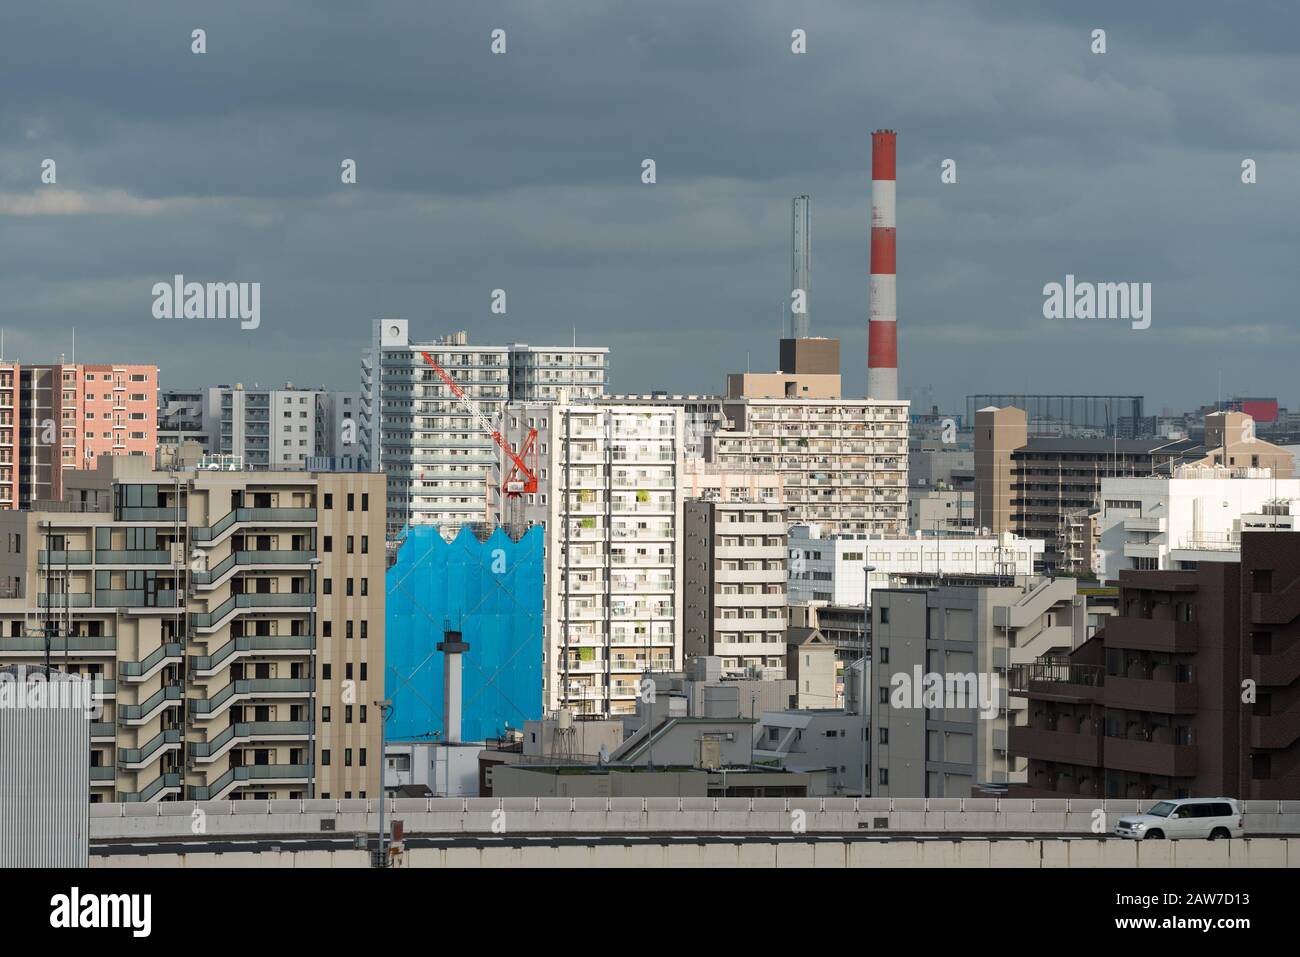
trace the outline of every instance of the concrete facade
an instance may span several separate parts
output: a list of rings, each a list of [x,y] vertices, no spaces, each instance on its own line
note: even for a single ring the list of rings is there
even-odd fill
[[[688,500],[684,507],[684,652],[688,655],[705,655],[721,657],[724,673],[786,677],[786,510],[776,502]]]
[[[524,504],[525,521],[546,525],[545,711],[567,709],[579,714],[625,714],[633,712],[638,678],[644,670],[673,670],[682,664],[683,498],[681,489],[683,413],[679,407],[578,403],[512,403],[505,418],[507,439],[518,446],[531,428],[538,430],[539,491]]]
[[[724,402],[727,427],[708,440],[708,460],[727,467],[774,469],[778,474],[791,522],[819,525],[826,534],[905,534],[907,525],[907,402],[833,398],[828,399],[748,398]]]
[[[872,660],[869,695],[873,797],[964,797],[981,785],[1003,786],[1026,779],[1025,762],[1008,756],[1008,728],[1023,722],[1024,705],[1008,698],[1009,668],[1047,654],[1068,652],[1084,642],[1087,617],[1084,598],[1076,594],[1074,579],[1021,579],[1017,584],[998,587],[943,586],[924,590],[880,590],[872,607]],[[929,700],[923,692],[930,675],[940,676],[944,690],[964,691]]]

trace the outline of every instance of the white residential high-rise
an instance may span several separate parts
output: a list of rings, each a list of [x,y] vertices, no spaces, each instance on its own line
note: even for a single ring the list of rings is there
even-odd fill
[[[791,523],[817,524],[826,534],[869,533],[897,536],[908,534],[907,473],[908,402],[841,398],[747,398],[727,399],[722,406],[729,427],[706,440],[709,460],[722,466],[771,468],[778,472]]]
[[[641,676],[647,670],[672,671],[681,665],[683,501],[680,481],[684,424],[683,410],[670,406],[588,403],[512,402],[506,414],[506,439],[519,448],[531,428],[538,432],[538,492],[525,504],[524,520],[546,524],[545,709],[566,708],[581,714],[633,714]]]
[[[277,390],[237,385],[207,388],[202,422],[208,435],[208,450],[214,454],[240,457],[244,467],[251,469],[295,470],[305,468],[310,458],[334,455],[335,439],[332,423],[333,395],[328,390],[295,388],[290,383]]]
[[[604,347],[470,345],[464,332],[426,342],[411,342],[406,320],[376,320],[370,347],[363,352],[359,437],[362,469],[388,473],[388,534],[396,534],[404,524],[436,524],[453,529],[464,523],[486,521],[491,507],[490,484],[498,481],[498,449],[420,354],[427,351],[489,419],[497,420],[509,400],[555,399],[564,391],[603,395],[609,351]]]
[[[1240,538],[1244,516],[1264,512],[1271,502],[1300,499],[1300,479],[1273,478],[1267,469],[1241,469],[1186,466],[1175,470],[1175,477],[1107,477],[1100,480],[1100,508],[1096,517],[1098,528],[1098,554],[1095,565],[1102,580],[1117,579],[1122,569],[1155,570],[1181,569],[1200,561],[1239,562]]]

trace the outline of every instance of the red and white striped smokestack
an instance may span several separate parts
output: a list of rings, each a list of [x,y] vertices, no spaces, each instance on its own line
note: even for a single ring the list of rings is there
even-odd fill
[[[870,268],[870,300],[867,397],[894,401],[898,396],[897,370],[896,257],[896,132],[891,130],[879,130],[872,133],[872,206]]]

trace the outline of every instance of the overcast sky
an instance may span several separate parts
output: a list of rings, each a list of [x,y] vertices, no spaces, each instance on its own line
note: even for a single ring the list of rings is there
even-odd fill
[[[503,0],[54,2],[9,4],[0,31],[0,317],[8,360],[52,361],[75,348],[78,361],[156,361],[165,388],[256,381],[358,389],[360,353],[374,318],[405,317],[419,339],[465,328],[476,342],[578,342],[611,347],[613,389],[718,392],[728,371],[774,369],[783,303],[789,300],[790,197],[804,191],[813,197],[812,332],[841,338],[846,395],[865,390],[871,129],[897,129],[899,381],[904,396],[957,409],[968,392],[1143,393],[1150,409],[1198,404],[1228,394],[1276,395],[1295,409],[1300,214],[1300,15],[1294,2],[866,2],[862,0]],[[261,282],[261,324],[153,318],[151,286],[179,272],[191,281]],[[1152,283],[1152,325],[1043,318],[1043,286],[1070,273],[1082,281]],[[357,161],[358,184],[340,183],[343,159]],[[489,311],[494,288],[507,291],[507,315]],[[642,159],[657,161],[657,184],[641,184]],[[807,31],[807,54],[791,54],[793,29]],[[57,184],[41,184],[43,159],[57,161]],[[507,53],[491,54],[492,29],[506,30]],[[1244,158],[1256,160],[1258,183],[1240,182]],[[206,29],[207,53],[191,53],[193,29]],[[940,182],[941,162],[955,160],[957,183]],[[1094,28],[1106,29],[1106,53],[1091,53]]]

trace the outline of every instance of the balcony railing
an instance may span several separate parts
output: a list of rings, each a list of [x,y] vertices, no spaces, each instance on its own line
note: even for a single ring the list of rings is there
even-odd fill
[[[315,556],[315,552],[303,550],[267,550],[261,551],[241,550],[233,552],[211,569],[192,572],[190,578],[196,584],[208,584],[218,579],[233,567],[246,565],[253,566],[280,564],[308,564]]]
[[[241,608],[272,607],[308,607],[312,604],[314,596],[310,593],[294,593],[246,593],[233,595],[210,613],[192,613],[190,619],[192,626],[202,628],[211,627],[236,609]]]
[[[190,663],[193,670],[199,672],[208,672],[218,668],[236,652],[251,651],[283,651],[310,650],[315,646],[314,636],[307,635],[269,636],[252,635],[234,638],[225,643],[210,656],[191,656]]]
[[[147,673],[161,661],[174,658],[179,660],[183,654],[183,645],[179,643],[164,643],[140,661],[127,661],[119,662],[119,677],[135,677]]]
[[[190,799],[200,801],[213,799],[221,796],[231,784],[264,780],[306,780],[311,778],[313,769],[311,764],[277,765],[269,765],[234,766],[209,786],[196,786],[190,788]]]
[[[190,530],[191,540],[197,542],[213,540],[237,523],[254,523],[267,524],[316,522],[317,510],[309,507],[285,508],[274,508],[240,508],[232,510],[209,527],[194,528]]]
[[[161,775],[139,792],[125,792],[120,795],[123,802],[146,802],[151,800],[165,789],[178,789],[181,785],[181,776],[177,771]]]
[[[181,729],[168,729],[159,733],[139,748],[130,749],[118,748],[118,765],[138,765],[149,761],[168,744],[179,744],[181,739]]]
[[[271,697],[279,695],[304,693],[311,692],[313,685],[313,679],[241,679],[229,683],[210,698],[202,699],[191,699],[189,703],[191,713],[196,716],[209,715],[235,696],[252,695]]]
[[[312,726],[310,721],[264,721],[235,723],[209,741],[192,743],[189,748],[190,754],[196,757],[207,757],[218,751],[228,743],[234,740],[254,740],[265,738],[309,735]]]

